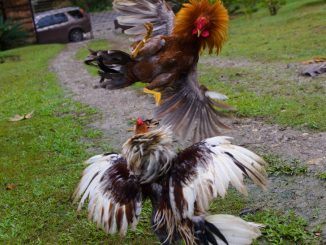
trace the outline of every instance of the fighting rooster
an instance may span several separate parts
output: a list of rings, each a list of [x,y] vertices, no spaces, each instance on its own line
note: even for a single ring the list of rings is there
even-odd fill
[[[259,229],[261,225],[245,221],[237,217],[229,215],[207,215],[210,202],[218,196],[225,197],[230,182],[240,193],[247,194],[247,190],[243,182],[243,177],[247,176],[264,189],[267,183],[266,175],[264,167],[265,163],[260,157],[245,148],[231,144],[228,137],[220,136],[207,139],[193,145],[179,153],[175,153],[172,146],[172,132],[166,127],[157,128],[152,130],[139,119],[135,128],[143,128],[142,132],[133,136],[123,145],[122,154],[110,153],[94,156],[87,161],[88,166],[84,171],[83,176],[74,194],[75,201],[79,201],[78,209],[81,209],[87,199],[89,200],[88,208],[89,218],[105,231],[111,234],[118,232],[123,235],[127,232],[128,227],[135,228],[139,220],[143,200],[150,198],[152,206],[152,225],[154,233],[162,244],[174,244],[184,240],[187,245],[198,244],[207,244],[242,245],[249,244],[261,234]]]
[[[220,120],[221,113],[215,109],[232,109],[228,105],[212,99],[225,99],[224,95],[210,91],[198,82],[197,65],[201,51],[207,49],[209,53],[219,53],[226,39],[228,24],[228,16],[227,11],[219,0],[212,4],[207,0],[191,0],[183,6],[176,16],[164,0],[115,0],[112,7],[121,14],[117,18],[118,24],[130,27],[124,32],[133,36],[136,41],[132,46],[133,50],[131,55],[117,50],[103,51],[92,51],[85,61],[86,64],[93,65],[99,68],[99,73],[101,77],[100,86],[110,89],[124,88],[138,81],[149,83],[145,88],[145,92],[154,94],[158,106],[155,111],[155,117],[161,119],[162,124],[170,127],[179,137],[186,138],[191,131],[191,138],[195,141],[220,134],[220,128],[228,128]]]

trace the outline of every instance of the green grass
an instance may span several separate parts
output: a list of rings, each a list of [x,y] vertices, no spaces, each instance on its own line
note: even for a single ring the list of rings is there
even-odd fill
[[[239,67],[224,67],[218,68],[210,64],[205,64],[205,60],[203,60],[204,64],[199,65],[201,73],[200,81],[210,89],[226,94],[230,98],[227,102],[236,108],[236,115],[240,117],[256,117],[263,118],[265,121],[282,125],[319,131],[326,131],[326,102],[324,82],[325,77],[319,77],[312,79],[300,79],[296,78],[296,74],[286,71],[282,74],[277,74],[277,65],[274,71],[265,71],[263,66],[255,65],[250,65]]]
[[[279,61],[283,62],[294,61],[302,61],[317,56],[326,56],[326,35],[325,20],[326,4],[324,0],[290,0],[284,5],[276,16],[269,16],[266,8],[261,9],[249,19],[245,16],[234,18],[230,24],[229,39],[222,52],[222,56],[231,57],[240,57],[248,59],[253,59],[267,61]]]
[[[200,81],[211,89],[224,93],[231,99],[227,101],[237,109],[236,115],[246,117],[259,117],[268,122],[298,128],[302,128],[320,131],[326,131],[326,102],[325,77],[317,77],[313,79],[300,78],[296,69],[284,69],[289,62],[299,62],[317,57],[326,57],[326,31],[325,22],[326,2],[321,0],[312,1],[308,0],[292,0],[282,7],[277,16],[269,16],[266,9],[261,9],[249,19],[244,16],[233,18],[230,23],[230,32],[229,39],[223,50],[221,57],[232,60],[236,63],[244,59],[248,62],[238,66],[217,68],[219,60],[215,65],[204,64],[199,67],[203,74]]]
[[[101,243],[116,244],[152,244],[154,240],[149,227],[148,220],[150,213],[150,205],[146,204],[142,221],[136,231],[128,233],[127,238],[123,239],[118,236],[110,237],[100,230],[92,223],[88,221],[86,211],[77,214],[76,205],[72,204],[70,197],[79,180],[81,173],[84,168],[82,162],[93,154],[86,151],[90,147],[98,147],[101,135],[98,131],[89,129],[86,125],[95,116],[95,110],[66,98],[62,89],[58,84],[56,76],[48,70],[49,61],[64,47],[60,45],[45,45],[41,46],[31,46],[0,53],[0,55],[17,55],[21,56],[21,61],[10,61],[0,64],[0,105],[0,243],[11,244]],[[8,118],[16,114],[28,113],[32,110],[36,111],[31,119],[17,122],[9,122]],[[7,184],[15,184],[16,188],[12,190],[6,190]],[[105,148],[110,149],[108,141]],[[97,142],[96,146],[91,142]]]
[[[267,171],[270,175],[271,174],[275,176],[282,175],[294,176],[303,175],[308,172],[307,171],[307,166],[302,166],[302,165],[299,160],[295,159],[294,159],[290,161],[283,160],[281,157],[270,154],[267,154],[263,156],[263,157],[268,164]]]
[[[321,172],[317,174],[316,175],[318,179],[326,181],[326,170],[325,172]]]
[[[263,244],[284,245],[291,244],[312,245],[316,245],[320,244],[320,240],[310,231],[307,230],[308,224],[306,220],[301,217],[296,215],[293,211],[291,211],[285,214],[281,213],[271,210],[265,210],[256,212],[258,213],[246,215],[245,219],[254,222],[264,224],[265,226],[262,230],[263,235],[256,244]]]

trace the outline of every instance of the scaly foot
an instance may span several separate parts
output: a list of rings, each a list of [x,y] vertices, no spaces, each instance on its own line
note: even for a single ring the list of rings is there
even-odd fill
[[[156,106],[159,106],[161,102],[161,93],[153,90],[150,90],[146,88],[143,89],[144,93],[151,94],[154,96]]]
[[[149,23],[145,23],[144,26],[145,27],[147,31],[143,39],[143,40],[140,41],[132,52],[131,56],[134,60],[136,58],[138,54],[144,46],[145,44],[151,36],[153,31],[153,24],[148,22]]]

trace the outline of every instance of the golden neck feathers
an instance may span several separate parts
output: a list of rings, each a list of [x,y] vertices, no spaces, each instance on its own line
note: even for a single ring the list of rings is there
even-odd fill
[[[218,0],[214,3],[210,3],[209,0],[190,0],[189,3],[185,3],[179,12],[177,13],[175,21],[175,26],[173,31],[173,35],[177,36],[183,39],[188,42],[195,41],[197,44],[196,39],[199,41],[200,49],[208,49],[209,53],[215,52],[218,54],[227,38],[228,25],[229,19],[228,13],[226,9],[220,0]]]

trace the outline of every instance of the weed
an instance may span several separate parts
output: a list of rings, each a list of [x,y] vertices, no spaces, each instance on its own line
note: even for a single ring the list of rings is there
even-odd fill
[[[254,214],[250,214],[245,216],[246,220],[263,224],[265,226],[262,231],[263,235],[264,236],[257,241],[266,242],[269,244],[281,245],[292,244],[296,244],[315,245],[319,244],[318,238],[311,232],[307,230],[307,221],[301,217],[296,215],[293,211],[291,211],[285,214],[270,210],[265,211],[259,211]]]
[[[323,172],[316,174],[317,178],[322,179],[320,180],[325,180],[326,182],[326,172]]]
[[[284,160],[277,156],[270,154],[268,154],[263,156],[263,157],[266,161],[268,163],[267,172],[271,174],[276,176],[281,175],[287,175],[291,176],[298,175],[302,175],[306,173],[307,171],[307,167],[305,166],[297,166],[300,164],[300,160],[294,159],[289,162]]]

